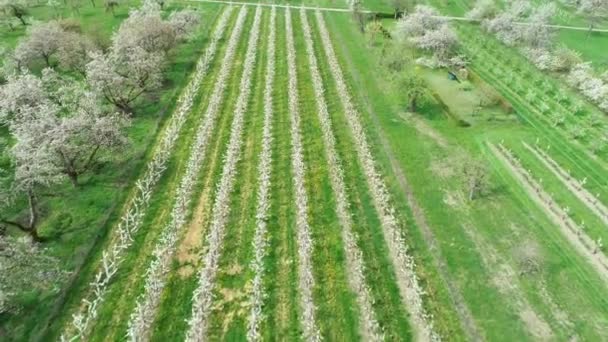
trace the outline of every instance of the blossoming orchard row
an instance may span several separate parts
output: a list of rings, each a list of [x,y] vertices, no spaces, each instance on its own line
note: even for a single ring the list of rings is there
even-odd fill
[[[216,187],[216,196],[212,212],[209,231],[207,238],[208,249],[202,260],[203,267],[198,274],[198,285],[193,294],[193,304],[191,317],[188,321],[188,330],[185,340],[194,342],[204,340],[208,325],[208,319],[213,303],[213,297],[212,292],[214,288],[225,232],[228,215],[230,211],[230,196],[232,192],[237,174],[236,166],[241,154],[243,139],[242,135],[244,122],[252,87],[252,76],[256,61],[257,49],[260,33],[260,26],[262,10],[258,5],[249,39],[240,86],[240,93],[237,100],[227,151],[225,156],[220,180]]]
[[[308,207],[308,197],[306,192],[304,180],[305,176],[305,167],[303,157],[302,137],[300,131],[300,115],[298,105],[298,96],[296,64],[296,55],[291,14],[291,10],[286,9],[286,17],[287,57],[289,82],[288,87],[288,101],[291,120],[292,170],[294,177],[294,182],[296,213],[296,222],[298,253],[298,276],[300,295],[300,302],[302,313],[302,324],[304,331],[304,339],[308,341],[317,341],[321,339],[315,320],[315,305],[313,299],[314,276],[312,270],[312,256],[313,242],[307,215]]]
[[[135,341],[147,340],[151,325],[153,321],[168,277],[168,273],[178,240],[185,224],[196,180],[205,159],[208,142],[214,130],[216,121],[224,95],[228,77],[233,65],[233,61],[243,29],[247,11],[244,7],[240,9],[236,25],[232,32],[215,87],[211,96],[207,110],[196,134],[196,140],[192,147],[188,161],[186,171],[181,180],[169,221],[163,229],[162,234],[153,251],[153,260],[146,271],[146,277],[144,291],[139,298],[128,325],[128,336],[130,340]]]
[[[137,180],[135,192],[129,202],[116,230],[116,236],[102,253],[101,265],[96,274],[77,312],[73,315],[72,326],[67,326],[61,337],[63,341],[69,341],[86,338],[88,330],[97,317],[97,310],[103,299],[109,284],[120,265],[125,251],[133,244],[133,234],[140,228],[156,184],[164,172],[167,163],[187,117],[190,112],[195,98],[217,50],[218,44],[226,29],[232,8],[228,7],[221,16],[212,36],[210,43],[204,54],[198,61],[194,75],[186,87],[178,102],[176,111],[164,132],[154,155],[149,163],[143,176]]]
[[[270,21],[270,31],[268,36],[267,59],[264,94],[264,116],[262,146],[259,165],[259,186],[257,194],[256,227],[253,242],[254,258],[250,265],[254,273],[253,286],[251,297],[251,308],[249,318],[247,337],[250,341],[261,341],[260,327],[262,319],[262,312],[266,291],[264,284],[265,264],[264,259],[267,253],[268,242],[267,231],[267,220],[270,207],[270,191],[271,183],[273,128],[272,124],[273,116],[273,96],[276,53],[275,49],[276,29],[276,8],[272,7]]]
[[[348,271],[348,280],[352,289],[356,296],[361,316],[360,319],[365,339],[371,341],[378,341],[383,340],[382,332],[375,316],[372,296],[366,283],[365,270],[362,254],[357,245],[357,239],[352,228],[353,224],[349,206],[349,202],[344,181],[344,172],[336,148],[336,141],[332,129],[332,125],[325,98],[325,90],[315,55],[311,30],[305,10],[301,9],[300,13],[309,64],[316,101],[319,120],[321,125],[328,164],[332,189],[336,200],[336,211],[340,221]]]
[[[395,210],[381,175],[377,169],[373,155],[367,141],[366,134],[360,121],[359,114],[350,95],[328,31],[322,14],[317,10],[316,15],[322,42],[332,75],[336,83],[339,96],[346,113],[346,118],[355,141],[358,159],[364,171],[377,213],[380,218],[385,240],[395,270],[402,299],[411,316],[418,340],[440,340],[433,327],[432,317],[426,313],[422,297],[424,293],[419,283],[415,270],[415,263],[413,259],[408,253],[407,245],[400,229],[398,220],[395,215]]]

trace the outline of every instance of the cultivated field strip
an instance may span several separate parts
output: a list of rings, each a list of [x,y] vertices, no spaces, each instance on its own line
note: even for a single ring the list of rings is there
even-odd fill
[[[316,15],[322,42],[332,76],[336,83],[340,99],[345,110],[348,124],[355,142],[358,158],[367,180],[376,210],[380,218],[385,239],[398,280],[399,289],[406,308],[410,314],[414,325],[416,339],[421,341],[440,340],[433,327],[432,319],[425,311],[422,297],[423,292],[415,272],[415,262],[409,254],[396,217],[394,208],[390,202],[390,197],[382,178],[376,167],[359,115],[351,97],[322,15],[320,11],[316,11]]]
[[[276,31],[276,7],[272,7],[270,18],[270,28],[268,38],[265,84],[263,97],[264,115],[262,143],[262,149],[258,168],[259,187],[257,193],[256,226],[253,242],[254,256],[251,266],[254,273],[253,286],[250,302],[251,306],[248,325],[247,336],[248,340],[253,341],[261,340],[260,326],[263,319],[262,310],[266,294],[264,284],[265,265],[264,260],[266,256],[268,247],[267,234],[267,223],[270,207],[270,196],[272,172],[273,114],[273,96],[275,73],[275,63],[276,53],[275,49]]]
[[[129,321],[127,335],[130,341],[147,341],[165,285],[178,240],[185,225],[197,177],[205,159],[208,142],[213,132],[221,103],[224,97],[224,91],[227,84],[226,80],[231,71],[234,57],[244,26],[247,10],[243,6],[239,13],[236,25],[232,32],[221,66],[220,73],[211,97],[209,101],[209,105],[196,134],[196,139],[187,162],[186,171],[181,180],[169,221],[163,228],[161,236],[153,251],[153,259],[146,270],[144,291],[138,299]]]
[[[359,308],[362,331],[362,337],[367,341],[379,341],[383,339],[382,331],[375,316],[372,296],[366,283],[365,270],[362,253],[357,245],[357,238],[352,228],[353,225],[341,162],[336,149],[336,143],[325,97],[325,90],[315,55],[311,29],[304,9],[300,9],[300,13],[306,46],[306,53],[308,57],[310,71],[316,100],[318,117],[321,124],[329,170],[332,190],[336,199],[336,211],[342,227],[342,237],[345,251],[349,284],[356,295]]]
[[[608,259],[605,255],[598,247],[597,242],[592,240],[578,224],[572,220],[565,209],[560,207],[549,194],[545,192],[541,184],[523,167],[518,159],[505,147],[500,143],[497,148],[493,143],[487,143],[491,151],[505,166],[522,185],[528,196],[536,202],[543,210],[546,214],[560,230],[560,231],[577,251],[581,255],[586,258],[604,280],[608,282]]]
[[[523,141],[525,148],[532,152],[538,160],[540,160],[565,186],[597,216],[601,219],[604,224],[608,226],[608,208],[595,196],[586,189],[584,187],[584,183],[572,177],[569,172],[565,171],[562,167],[537,145],[533,147]]]
[[[188,322],[188,331],[186,335],[186,341],[200,341],[206,338],[209,314],[213,303],[213,290],[223,243],[226,222],[230,209],[230,195],[233,189],[237,171],[236,166],[241,154],[243,141],[242,134],[245,116],[247,109],[252,86],[252,76],[255,66],[259,38],[262,9],[258,7],[256,11],[253,25],[248,44],[240,86],[240,91],[237,101],[227,150],[220,180],[216,187],[217,192],[212,212],[209,231],[207,237],[208,249],[203,258],[203,266],[198,275],[198,285],[193,295],[192,315]]]
[[[315,305],[313,299],[314,278],[313,273],[312,256],[313,242],[307,216],[308,206],[308,197],[306,192],[304,180],[305,176],[305,168],[303,154],[302,137],[300,131],[300,115],[298,105],[298,84],[296,68],[296,55],[291,14],[291,10],[287,9],[285,13],[286,28],[285,26],[288,70],[288,100],[291,122],[292,168],[295,194],[297,242],[298,248],[298,278],[300,302],[302,313],[302,327],[305,341],[317,341],[321,339],[320,333],[315,320]]]
[[[115,231],[115,236],[102,253],[101,264],[89,286],[88,290],[72,320],[71,325],[65,327],[60,339],[64,341],[71,341],[87,338],[90,328],[94,323],[98,314],[98,309],[102,302],[112,279],[118,270],[123,259],[123,255],[133,243],[133,236],[140,228],[149,206],[150,200],[156,185],[163,174],[174,147],[200,88],[218,49],[218,42],[224,35],[233,7],[228,5],[221,15],[211,36],[209,44],[204,53],[198,61],[193,75],[177,102],[176,109],[155,150],[153,157],[147,164],[145,174],[135,182],[135,192],[130,199]]]

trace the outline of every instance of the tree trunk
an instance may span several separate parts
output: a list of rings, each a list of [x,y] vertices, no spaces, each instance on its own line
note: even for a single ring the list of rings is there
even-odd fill
[[[409,111],[413,113],[417,111],[417,100],[416,96],[414,96],[410,99],[409,106]]]
[[[23,26],[26,26],[27,24],[24,19],[22,15],[17,15],[18,20],[19,19]]]
[[[31,189],[28,192],[28,202],[29,206],[30,216],[28,224],[28,228],[33,231],[35,232],[38,219],[38,215],[36,206],[37,206],[36,198],[34,193]]]
[[[48,55],[44,54],[43,53],[43,57],[45,61],[47,67],[51,67],[50,62],[50,57]]]
[[[68,172],[67,174],[74,189],[79,187],[78,178],[78,174],[75,172]]]
[[[29,222],[29,228],[28,232],[32,239],[37,242],[43,242],[43,238],[39,236],[38,229],[37,223],[38,225],[38,220],[37,203],[36,196],[33,190],[28,190],[28,199],[30,215]]]
[[[128,116],[132,115],[132,109],[130,105],[121,101],[117,101],[115,104],[116,107],[125,114],[130,115]]]

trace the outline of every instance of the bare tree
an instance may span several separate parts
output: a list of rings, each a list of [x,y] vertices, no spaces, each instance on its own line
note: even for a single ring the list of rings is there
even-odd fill
[[[391,6],[393,7],[394,11],[394,19],[397,19],[400,13],[403,13],[410,5],[416,1],[408,0],[391,0]]]
[[[366,16],[364,12],[363,13],[363,8],[362,1],[360,0],[349,0],[349,5],[353,18],[356,22],[359,29],[361,33],[365,33]]]

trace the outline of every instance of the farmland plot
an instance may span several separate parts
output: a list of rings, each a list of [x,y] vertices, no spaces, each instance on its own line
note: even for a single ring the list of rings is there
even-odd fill
[[[540,141],[555,146],[549,153],[535,145],[517,145],[516,154],[524,159],[522,164],[505,146],[496,143],[501,133],[488,133],[472,138],[461,132],[447,137],[447,129],[421,125],[413,127],[391,116],[396,111],[373,71],[364,70],[368,51],[360,54],[348,14],[327,15],[318,10],[227,5],[214,25],[215,31],[171,122],[150,167],[150,180],[141,181],[123,220],[99,261],[99,275],[63,317],[65,340],[197,341],[210,340],[397,340],[433,341],[448,340],[492,340],[507,336],[520,340],[561,340],[567,338],[596,338],[607,332],[604,325],[607,261],[598,237],[605,236],[606,210],[602,185],[606,164],[605,156],[592,157],[592,141],[600,135],[598,127],[588,127],[589,137],[572,142],[563,139],[569,132],[562,126],[552,126],[549,111],[569,112],[569,104],[552,96],[560,89],[528,96],[517,89],[530,86],[527,76],[501,70],[491,60],[501,58],[472,39],[465,48],[481,52],[472,68],[509,96],[521,117],[533,127],[511,140],[530,140],[536,133]],[[459,194],[458,175],[433,168],[433,164],[449,161],[455,140],[484,156],[500,194],[483,203],[468,203]],[[155,196],[154,184],[161,177],[172,177],[170,191]],[[153,196],[165,197],[158,210],[145,212]],[[553,175],[545,186],[531,175],[539,172]],[[565,122],[574,126],[584,122],[577,116],[568,116]],[[182,151],[174,152],[176,136],[183,137]],[[168,158],[178,166],[163,176]],[[546,191],[561,183],[569,193]],[[439,143],[420,138],[422,128]],[[589,177],[590,191],[583,185],[581,174]],[[572,178],[564,168],[574,165]]]

